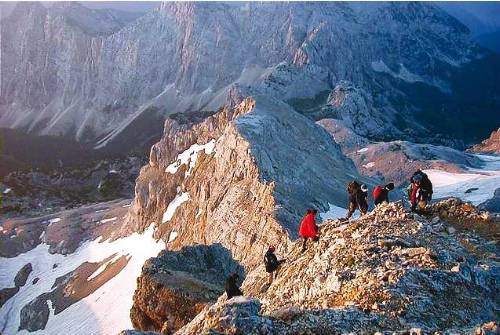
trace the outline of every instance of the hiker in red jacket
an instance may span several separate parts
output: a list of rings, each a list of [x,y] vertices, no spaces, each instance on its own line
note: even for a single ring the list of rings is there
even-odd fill
[[[408,192],[408,196],[410,201],[411,207],[411,211],[414,212],[416,211],[417,204],[419,192],[420,190],[420,184],[421,178],[416,177],[418,178],[413,178],[407,190]]]
[[[299,236],[303,238],[302,252],[306,251],[306,244],[308,239],[312,239],[313,241],[317,241],[319,237],[318,228],[315,222],[315,215],[317,214],[317,210],[313,209],[308,209],[306,214],[301,223],[299,231]]]
[[[373,196],[375,206],[384,202],[389,202],[389,197],[388,197],[390,190],[391,192],[394,188],[394,184],[393,183],[389,183],[383,187],[381,185],[377,185],[374,189],[372,194]]]

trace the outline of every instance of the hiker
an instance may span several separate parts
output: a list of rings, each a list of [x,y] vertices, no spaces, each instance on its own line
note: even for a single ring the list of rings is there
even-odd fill
[[[389,201],[389,192],[393,190],[394,189],[394,185],[393,183],[389,183],[382,187],[381,185],[377,185],[374,189],[372,193],[375,205],[378,205],[384,202],[388,203]]]
[[[228,300],[235,296],[242,296],[243,294],[239,288],[237,284],[238,278],[239,280],[239,275],[236,273],[232,273],[227,279],[225,283],[225,289],[227,296]]]
[[[417,176],[412,176],[410,184],[407,189],[408,195],[408,199],[409,197],[411,207],[410,208],[412,212],[416,211],[417,204],[420,188],[420,186],[422,178],[420,175],[415,175]]]
[[[307,239],[311,239],[316,242],[319,238],[318,228],[315,222],[315,216],[318,210],[312,209],[308,209],[306,214],[301,223],[299,231],[299,236],[303,238],[302,252],[305,252],[306,248]]]
[[[274,253],[275,251],[275,247],[271,245],[268,249],[265,255],[264,260],[266,272],[270,273],[269,274],[269,284],[271,284],[273,280],[277,275],[279,270],[280,265],[285,261],[284,259],[280,260],[279,261]]]
[[[410,188],[414,181],[417,186],[418,184],[418,188],[415,192],[414,199],[414,203],[411,204],[414,212],[418,204],[418,210],[423,210],[426,208],[427,204],[432,198],[433,190],[432,183],[426,174],[422,170],[417,170],[412,176],[410,180],[411,181]]]
[[[367,199],[368,193],[368,189],[366,185],[360,185],[357,181],[353,181],[348,184],[347,191],[349,195],[349,200],[348,211],[346,219],[349,219],[358,207],[360,211],[363,215],[367,213],[368,209],[368,204]]]

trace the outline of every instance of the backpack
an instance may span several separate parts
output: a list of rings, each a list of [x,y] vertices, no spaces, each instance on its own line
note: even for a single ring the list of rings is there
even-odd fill
[[[382,186],[378,185],[374,188],[374,189],[372,193],[373,199],[375,200],[380,196],[383,189]]]

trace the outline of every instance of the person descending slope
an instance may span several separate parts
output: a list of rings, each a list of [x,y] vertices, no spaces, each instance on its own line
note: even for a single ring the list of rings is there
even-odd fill
[[[238,278],[239,280],[239,275],[236,273],[232,273],[227,279],[225,283],[225,291],[227,295],[228,300],[235,296],[242,296],[243,294],[239,288],[237,284]]]
[[[301,223],[299,231],[299,236],[303,238],[302,252],[306,251],[306,244],[308,239],[312,239],[313,241],[317,241],[319,237],[318,228],[315,222],[315,216],[318,210],[312,209],[308,209],[306,214]]]
[[[271,284],[273,280],[277,275],[279,270],[280,265],[285,261],[284,259],[280,260],[278,260],[275,254],[275,250],[274,246],[269,246],[269,247],[265,255],[264,260],[266,272],[270,273],[269,274],[269,284]]]
[[[347,190],[349,199],[348,211],[346,219],[348,220],[352,215],[358,208],[363,215],[367,213],[368,209],[367,197],[368,195],[368,189],[366,185],[360,185],[357,181],[353,181],[348,184]]]
[[[393,183],[389,183],[382,187],[381,185],[377,185],[374,189],[372,193],[372,194],[375,206],[384,202],[389,202],[389,197],[388,197],[390,190],[391,192],[394,188],[394,184]]]

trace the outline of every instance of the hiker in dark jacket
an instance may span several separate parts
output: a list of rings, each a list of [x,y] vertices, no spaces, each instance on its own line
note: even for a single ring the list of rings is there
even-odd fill
[[[242,296],[243,294],[239,288],[237,284],[238,278],[239,280],[239,275],[236,273],[232,273],[227,279],[225,283],[225,291],[227,295],[228,300],[235,296]]]
[[[390,190],[391,192],[394,188],[394,184],[393,183],[389,183],[382,187],[381,185],[377,185],[374,189],[372,193],[374,201],[375,206],[384,202],[389,202],[389,197],[388,197]]]
[[[426,207],[428,202],[432,199],[433,189],[432,183],[426,174],[422,170],[417,170],[413,175],[410,180],[410,187],[414,187],[414,185],[418,185],[418,191],[414,192],[414,196],[412,204],[412,209],[414,212],[418,204],[418,211],[424,211]]]
[[[348,184],[347,190],[349,199],[348,211],[346,219],[350,219],[350,218],[357,208],[363,215],[367,213],[368,209],[368,204],[367,199],[368,193],[368,189],[366,185],[360,185],[357,181],[353,181]]]
[[[266,272],[270,273],[269,274],[269,284],[271,284],[273,280],[277,275],[280,265],[286,260],[278,260],[275,254],[274,253],[275,249],[274,246],[269,246],[268,250],[265,255],[264,260]]]

